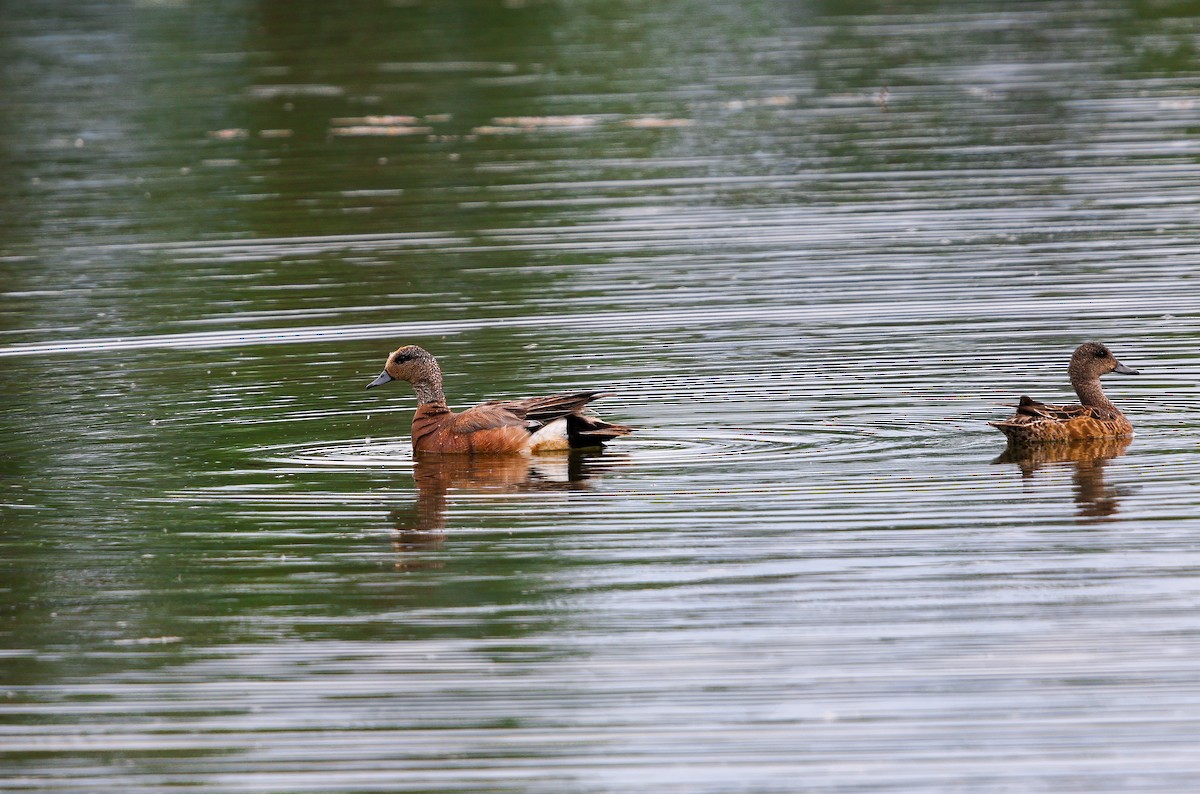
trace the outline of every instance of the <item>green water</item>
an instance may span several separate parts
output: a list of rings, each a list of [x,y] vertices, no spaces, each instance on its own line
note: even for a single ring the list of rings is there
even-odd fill
[[[1185,5],[1106,2],[1040,4],[612,2],[112,2],[0,4],[0,764],[5,790],[404,791],[1188,791],[1197,774],[1197,375],[1197,36],[1200,22]],[[413,460],[408,433],[414,398],[403,384],[365,391],[392,348],[416,342],[439,356],[452,405],[580,388],[605,388],[602,416],[639,429],[599,454],[526,460]],[[1021,394],[1065,403],[1070,350],[1096,337],[1143,375],[1104,383],[1138,430],[1130,446],[1014,459],[991,427]]]

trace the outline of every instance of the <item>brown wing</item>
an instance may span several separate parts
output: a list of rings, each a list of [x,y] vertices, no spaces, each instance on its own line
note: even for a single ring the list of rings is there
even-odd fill
[[[1056,405],[1039,402],[1027,396],[1022,396],[1016,408],[1016,415],[1012,418],[1016,420],[1020,417],[1031,417],[1035,419],[1047,419],[1055,421],[1066,421],[1072,418],[1089,415],[1090,408],[1077,404],[1069,405]]]
[[[1008,421],[1019,421],[1021,417],[1030,417],[1034,419],[1046,419],[1056,421],[1067,421],[1080,418],[1089,418],[1105,421],[1111,421],[1116,418],[1114,412],[1095,406],[1086,406],[1078,404],[1058,405],[1047,404],[1032,400],[1027,396],[1023,396],[1017,406],[1016,415]]]
[[[1127,420],[1118,413],[1104,408],[1074,404],[1068,405],[1054,405],[1037,402],[1026,396],[1022,396],[1013,416],[1003,421],[989,423],[999,429],[1012,441],[1021,442],[1055,440],[1074,440],[1127,435],[1132,432]]]
[[[497,404],[484,404],[455,415],[443,406],[420,406],[413,422],[413,448],[420,452],[468,453],[473,452],[521,452],[527,449],[530,432],[524,420]]]
[[[414,418],[413,429],[414,448],[420,451],[449,452],[495,452],[500,453],[528,451],[530,436],[540,428],[558,419],[565,418],[567,440],[570,447],[597,447],[616,437],[629,434],[633,428],[608,423],[581,411],[592,401],[603,395],[598,391],[566,393],[508,401],[490,401],[477,405],[458,414],[453,414],[443,406],[421,406]]]
[[[546,424],[559,418],[580,412],[589,403],[604,395],[600,391],[565,393],[507,401],[499,401],[483,404],[498,406],[530,421],[540,424]]]
[[[526,423],[524,417],[509,409],[504,403],[496,402],[488,402],[473,407],[454,415],[446,427],[450,432],[458,434],[467,434],[504,427],[515,427],[526,428]]]
[[[567,435],[569,446],[576,448],[599,447],[611,439],[634,432],[631,427],[608,423],[585,411],[589,403],[606,395],[598,391],[579,391],[485,404],[509,411],[516,416],[524,418],[527,426],[535,430],[565,416],[567,423]]]

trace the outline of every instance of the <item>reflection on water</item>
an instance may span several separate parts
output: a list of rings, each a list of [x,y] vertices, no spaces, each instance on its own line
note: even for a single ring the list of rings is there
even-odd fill
[[[1068,464],[1074,464],[1072,468],[1074,497],[1080,518],[1086,521],[1104,519],[1117,513],[1122,499],[1136,492],[1133,486],[1112,486],[1105,482],[1105,467],[1110,460],[1124,455],[1133,437],[1118,438],[1101,438],[1067,442],[1030,443],[1024,444],[1010,442],[1004,452],[992,462],[999,464],[1014,464],[1018,466],[1024,479],[1032,480],[1039,470],[1051,469]]]
[[[446,541],[449,497],[457,493],[499,497],[555,491],[561,492],[586,489],[589,472],[589,460],[605,455],[605,452],[575,451],[534,455],[463,455],[416,453],[413,463],[413,476],[417,493],[411,507],[392,510],[389,517],[395,531],[393,546],[402,556],[396,567],[405,570],[430,564],[440,566],[441,562],[422,564],[416,554],[441,548]],[[526,501],[530,510],[537,510],[536,499]]]

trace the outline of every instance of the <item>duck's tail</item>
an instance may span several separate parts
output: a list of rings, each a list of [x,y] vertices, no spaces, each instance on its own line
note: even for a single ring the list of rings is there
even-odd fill
[[[527,423],[534,427],[541,426],[536,432],[540,436],[560,435],[563,445],[572,448],[598,447],[613,439],[634,432],[632,427],[605,422],[586,409],[588,404],[607,394],[599,391],[584,391],[558,394],[513,401],[504,406],[525,418]],[[539,439],[538,444],[550,448],[551,441],[547,438],[545,442]]]
[[[567,431],[571,448],[579,448],[600,446],[615,438],[632,433],[634,429],[628,426],[609,423],[602,420],[597,417],[583,414],[572,414],[567,417]]]

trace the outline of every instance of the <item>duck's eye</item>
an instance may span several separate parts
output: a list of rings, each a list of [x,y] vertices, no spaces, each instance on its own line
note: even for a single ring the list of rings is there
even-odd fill
[[[1110,354],[1109,355],[1109,351],[1099,350],[1094,352],[1094,357],[1101,359],[1108,358]]]

